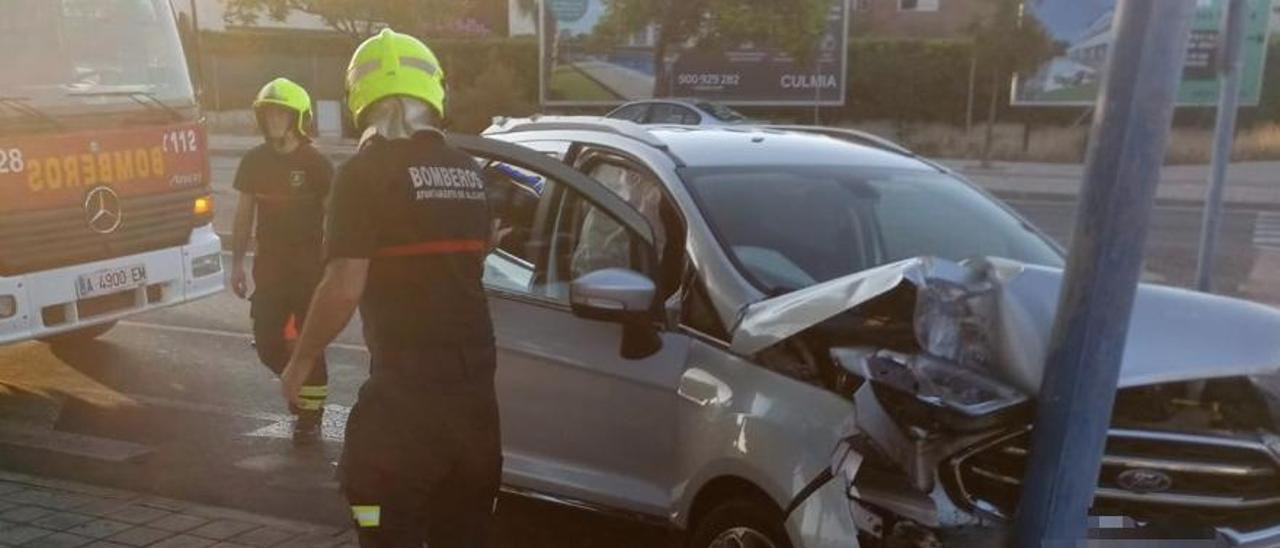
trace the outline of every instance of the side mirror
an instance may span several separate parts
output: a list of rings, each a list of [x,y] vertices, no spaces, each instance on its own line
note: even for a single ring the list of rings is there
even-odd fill
[[[657,291],[654,282],[646,276],[631,270],[613,268],[587,273],[570,284],[570,302],[574,315],[584,318],[622,324],[623,332],[621,354],[624,359],[643,359],[661,350],[661,340],[652,316],[653,304]]]
[[[656,287],[653,281],[639,273],[625,269],[612,268],[595,271],[584,275],[573,281],[570,287],[570,301],[574,314],[583,318],[624,324],[648,320],[656,293]]]

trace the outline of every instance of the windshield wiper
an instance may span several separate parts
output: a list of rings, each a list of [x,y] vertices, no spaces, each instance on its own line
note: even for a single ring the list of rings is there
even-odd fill
[[[72,91],[67,94],[78,97],[98,97],[125,96],[142,106],[149,109],[158,109],[168,114],[173,121],[182,121],[186,119],[180,111],[158,99],[153,93],[139,90],[103,90],[99,91]]]
[[[65,125],[60,122],[53,117],[39,109],[28,104],[30,99],[23,97],[16,97],[0,96],[0,105],[8,106],[11,109],[27,116],[44,122],[55,129],[65,129]]]

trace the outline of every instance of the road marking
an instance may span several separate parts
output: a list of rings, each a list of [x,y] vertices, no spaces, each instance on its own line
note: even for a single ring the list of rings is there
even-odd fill
[[[1280,250],[1280,213],[1268,212],[1259,212],[1256,217],[1253,238],[1253,246],[1271,250]]]
[[[345,438],[345,427],[350,409],[344,406],[336,405],[326,405],[321,427],[323,440],[341,443]],[[294,416],[282,416],[273,423],[245,434],[250,437],[260,437],[280,439],[291,439]]]
[[[250,437],[288,439],[292,438],[292,428],[295,418],[290,414],[236,411],[213,405],[172,400],[150,396],[124,395],[144,404],[236,418],[250,418],[271,423],[242,435]],[[168,332],[230,338],[241,340],[252,340],[252,335],[247,333],[213,329],[159,324],[131,321],[122,321],[119,325]],[[344,441],[345,427],[350,408],[345,406],[330,404],[325,406],[326,411],[322,425],[322,435],[323,439],[340,443]],[[329,347],[359,352],[367,352],[367,347],[360,345],[334,343]]]
[[[122,321],[118,324],[123,326],[177,333],[232,338],[249,341],[253,339],[252,334],[248,333],[214,329],[192,327],[133,321]],[[331,343],[329,348],[359,352],[368,352],[367,347],[363,345],[359,345],[340,343]]]
[[[272,423],[264,426],[243,434],[252,437],[290,438],[294,419],[292,414],[250,411],[241,411],[211,404],[197,403],[147,395],[120,393],[124,396],[144,405],[239,419],[250,419]],[[342,441],[346,421],[350,411],[350,407],[334,404],[329,404],[325,406],[326,412],[322,426],[325,439]]]
[[[128,462],[153,452],[153,448],[145,445],[81,434],[64,432],[6,420],[0,420],[0,445],[5,445],[37,449],[115,463]]]
[[[112,462],[125,462],[154,451],[151,447],[129,442],[66,432],[0,419],[0,444],[32,448]],[[291,439],[294,418],[291,414],[234,410],[216,405],[177,400],[154,396],[111,391],[111,396],[126,398],[141,405],[240,419],[248,419],[270,423],[242,434],[244,436],[283,439]],[[324,440],[341,443],[344,439],[345,424],[351,408],[330,403],[324,407],[326,411],[322,431]],[[94,395],[78,391],[70,397]]]

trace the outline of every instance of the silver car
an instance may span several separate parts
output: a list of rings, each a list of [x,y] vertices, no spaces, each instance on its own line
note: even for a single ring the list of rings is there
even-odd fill
[[[596,117],[500,120],[482,138],[458,136],[453,141],[482,160],[493,181],[500,239],[485,268],[499,348],[499,386],[507,491],[669,528],[692,548],[769,547],[931,546],[968,536],[994,546],[1015,509],[1029,444],[1029,430],[1062,274],[1062,250],[1031,225],[948,170],[895,146],[855,132],[795,128],[651,128]],[[1095,501],[1096,524],[1184,538],[1217,538],[1232,544],[1272,545],[1280,541],[1280,336],[1280,312],[1261,305],[1169,288],[1143,285],[1136,301],[1114,418]]]
[[[627,103],[606,114],[606,118],[629,121],[640,124],[719,126],[743,125],[753,123],[748,117],[722,104],[696,99],[651,99]]]

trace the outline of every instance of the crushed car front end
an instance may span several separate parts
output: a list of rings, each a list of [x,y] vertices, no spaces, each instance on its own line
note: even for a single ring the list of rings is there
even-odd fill
[[[733,344],[735,351],[754,355],[799,340],[821,349],[839,375],[830,386],[854,399],[857,419],[846,440],[859,460],[854,468],[833,463],[830,480],[843,488],[865,544],[932,546],[978,531],[997,536],[1009,525],[1017,506],[1030,447],[1034,410],[1061,283],[1061,270],[996,259],[977,259],[960,263],[924,258],[901,261],[750,305],[737,326]],[[1154,286],[1142,286],[1136,301],[1113,418],[1092,512],[1096,529],[1118,529],[1105,535],[1149,539],[1215,539],[1227,545],[1260,546],[1280,545],[1280,344],[1280,311],[1243,301]]]

